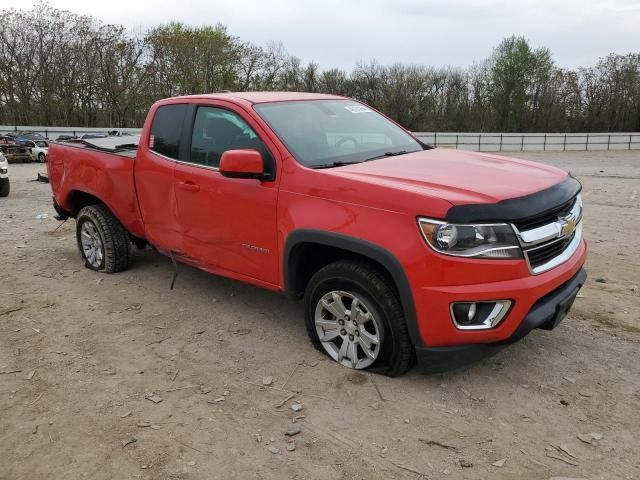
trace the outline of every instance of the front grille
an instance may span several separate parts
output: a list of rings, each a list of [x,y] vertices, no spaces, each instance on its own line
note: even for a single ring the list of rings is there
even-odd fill
[[[534,269],[546,263],[562,253],[567,248],[574,238],[576,234],[576,231],[571,235],[532,249],[524,251],[532,269]]]
[[[514,222],[515,226],[521,231],[531,230],[556,221],[558,217],[568,214],[572,207],[575,201],[575,197],[569,201],[553,209],[532,217],[522,220]]]

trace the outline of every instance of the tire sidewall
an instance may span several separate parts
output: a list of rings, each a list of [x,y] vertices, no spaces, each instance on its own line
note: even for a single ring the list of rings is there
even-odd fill
[[[326,293],[339,290],[351,293],[365,301],[382,325],[381,339],[382,343],[378,357],[372,365],[362,371],[385,373],[393,362],[395,338],[394,332],[390,320],[391,312],[385,307],[384,302],[377,302],[374,298],[378,292],[372,290],[365,280],[358,278],[352,278],[337,274],[324,278],[317,282],[312,281],[305,294],[305,318],[307,325],[307,329],[314,345],[319,350],[331,358],[322,345],[318,337],[315,327],[315,312],[317,304]]]
[[[100,226],[100,223],[88,212],[82,212],[78,215],[76,229],[76,237],[81,257],[85,264],[85,267],[91,270],[98,271],[104,271],[106,259],[105,236]],[[88,221],[91,222],[98,233],[102,244],[102,260],[100,266],[94,267],[88,260],[85,255],[81,239],[81,233],[82,225]]]

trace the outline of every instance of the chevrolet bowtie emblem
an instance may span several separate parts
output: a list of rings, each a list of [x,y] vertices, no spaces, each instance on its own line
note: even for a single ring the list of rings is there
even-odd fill
[[[561,230],[561,236],[565,237],[571,235],[575,231],[577,224],[577,218],[572,215],[569,215],[565,217],[559,217],[562,225]]]

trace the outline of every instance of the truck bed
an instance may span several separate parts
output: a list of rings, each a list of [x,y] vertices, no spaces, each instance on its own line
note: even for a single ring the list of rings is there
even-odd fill
[[[134,166],[138,136],[118,137],[84,140],[80,143],[52,142],[49,149],[49,158],[47,166],[55,201],[63,209],[73,213],[74,198],[80,191],[84,195],[88,194],[107,204],[106,199],[111,210],[129,232],[135,235],[144,236],[144,230],[138,206],[134,181]]]
[[[140,135],[132,135],[130,136],[124,136],[120,137],[116,136],[112,137],[77,140],[72,142],[50,142],[53,143],[58,143],[66,145],[74,145],[83,147],[89,149],[93,149],[108,153],[111,153],[128,157],[135,158],[136,153],[140,138]]]

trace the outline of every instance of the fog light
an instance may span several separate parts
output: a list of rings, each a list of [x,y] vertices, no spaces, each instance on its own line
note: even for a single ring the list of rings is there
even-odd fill
[[[481,330],[494,328],[504,319],[512,304],[511,300],[500,300],[496,301],[464,302],[452,303],[450,308],[452,320],[457,329],[464,330]]]
[[[475,316],[477,308],[476,305],[476,303],[471,303],[469,307],[468,313],[467,315],[469,322],[472,322]]]

